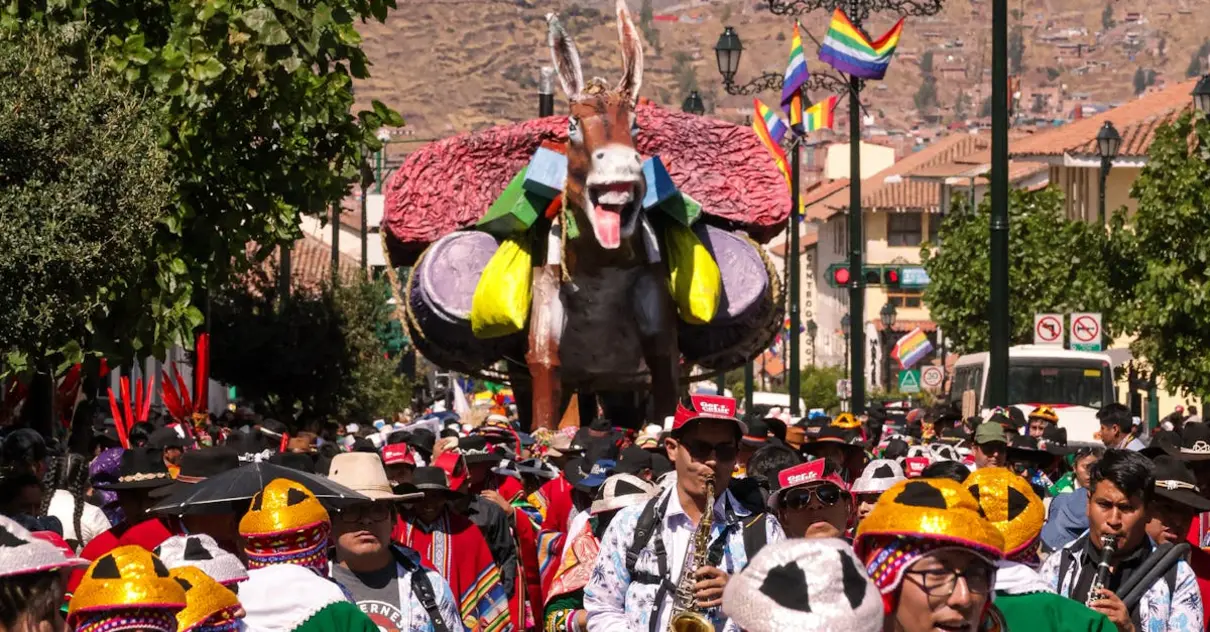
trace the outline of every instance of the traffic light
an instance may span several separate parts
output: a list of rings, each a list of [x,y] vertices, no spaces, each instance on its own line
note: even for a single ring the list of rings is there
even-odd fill
[[[832,287],[841,288],[847,288],[853,280],[847,264],[831,264],[827,271],[827,281]]]
[[[901,282],[901,269],[898,267],[884,267],[882,273],[882,284],[889,289],[899,289]]]
[[[863,279],[866,286],[869,287],[877,286],[881,284],[881,270],[877,268],[872,268],[868,267],[863,270]]]

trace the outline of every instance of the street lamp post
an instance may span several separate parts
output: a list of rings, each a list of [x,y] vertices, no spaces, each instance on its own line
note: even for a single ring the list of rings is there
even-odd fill
[[[860,141],[861,137],[860,93],[865,81],[853,76],[844,77],[814,69],[804,87],[804,104],[809,103],[805,93],[822,89],[833,93],[847,92],[849,98],[850,136],[850,160],[849,265],[853,280],[849,287],[850,312],[857,315],[858,326],[852,330],[853,342],[848,353],[852,367],[853,413],[862,414],[865,408],[864,349],[864,279],[861,273],[864,243],[862,224]],[[930,16],[940,12],[943,0],[767,0],[769,11],[778,16],[799,16],[818,9],[831,10],[838,7],[845,10],[850,21],[858,30],[873,11],[891,11],[901,15]],[[799,328],[799,269],[798,265],[799,153],[800,137],[794,135],[788,144],[791,157],[791,210],[789,224],[791,257],[789,286],[791,331],[790,366],[791,376],[790,393],[793,414],[797,414],[799,361],[797,335]],[[741,40],[733,27],[726,26],[715,47],[717,61],[725,90],[732,95],[749,95],[781,89],[784,83],[783,75],[775,73],[764,73],[745,85],[736,85],[735,79],[743,49]]]
[[[684,100],[682,104],[682,110],[683,112],[700,116],[705,114],[705,106],[698,90],[693,90]]]
[[[1108,176],[1113,161],[1117,156],[1122,140],[1120,135],[1110,120],[1106,121],[1096,136],[1098,154],[1100,158],[1099,181],[1099,195],[1098,218],[1102,226],[1106,223],[1106,194],[1105,190]]]
[[[816,339],[818,331],[818,326],[813,319],[809,319],[806,324],[806,330],[811,342],[811,365],[814,369],[816,365]]]
[[[1210,74],[1203,76],[1196,85],[1192,93],[1194,104],[1197,110],[1205,114],[1210,113]]]
[[[851,320],[848,312],[841,317],[841,327],[844,340],[846,358],[849,358],[849,353],[851,326]],[[844,364],[844,376],[847,380],[850,376],[849,365],[846,361]]]
[[[887,392],[891,391],[892,384],[891,377],[891,357],[890,359],[891,342],[893,339],[892,330],[897,318],[897,311],[895,306],[891,300],[888,300],[880,310],[880,320],[883,327],[883,358],[884,362],[883,373],[884,388]]]
[[[1008,352],[1011,324],[1009,318],[1009,297],[1008,128],[1009,124],[1008,101],[1008,33],[1007,0],[992,0],[992,124],[990,186],[991,205],[989,221],[989,240],[990,280],[988,314],[989,325],[988,406],[1008,406]]]

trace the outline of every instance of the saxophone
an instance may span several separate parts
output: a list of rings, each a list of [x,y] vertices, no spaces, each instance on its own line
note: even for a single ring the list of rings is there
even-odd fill
[[[1096,573],[1088,591],[1085,605],[1091,608],[1093,602],[1099,599],[1099,595],[1109,577],[1111,557],[1116,553],[1116,537],[1111,535],[1102,535],[1101,540],[1102,547],[1101,550],[1102,555],[1097,567]]]
[[[706,504],[693,537],[693,546],[687,551],[682,570],[682,575],[676,589],[669,625],[669,632],[714,632],[714,626],[703,610],[697,607],[695,597],[696,571],[707,563],[712,525],[715,499],[713,477],[706,480]]]

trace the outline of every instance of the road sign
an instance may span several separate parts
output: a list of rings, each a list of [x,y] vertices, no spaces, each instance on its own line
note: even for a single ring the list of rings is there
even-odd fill
[[[900,371],[898,379],[898,390],[902,393],[916,393],[920,392],[921,380],[921,371],[918,369]]]
[[[1064,322],[1063,316],[1059,314],[1036,313],[1034,319],[1034,345],[1063,346]]]
[[[1074,350],[1098,352],[1102,350],[1102,326],[1100,313],[1072,313],[1071,318],[1071,349]]]
[[[942,386],[944,379],[944,374],[940,366],[928,366],[921,369],[920,384],[925,388],[931,390],[938,389]]]
[[[843,400],[847,400],[851,398],[851,380],[843,378],[836,381],[836,391],[837,397]]]

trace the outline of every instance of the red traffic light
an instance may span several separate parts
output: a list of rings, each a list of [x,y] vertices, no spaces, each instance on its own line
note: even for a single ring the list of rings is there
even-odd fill
[[[889,268],[884,270],[884,277],[883,281],[885,285],[898,286],[901,281],[901,277],[900,270],[896,268]]]
[[[833,271],[833,280],[836,285],[841,286],[845,286],[849,284],[851,280],[849,269],[844,267],[836,267]]]

